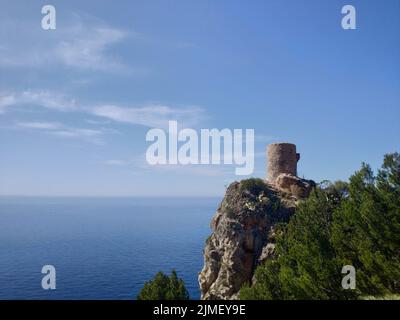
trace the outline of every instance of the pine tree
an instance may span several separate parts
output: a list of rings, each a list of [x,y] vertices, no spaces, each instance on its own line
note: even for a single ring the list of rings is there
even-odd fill
[[[350,178],[349,198],[335,214],[334,228],[332,241],[337,251],[338,258],[342,264],[350,264],[355,267],[357,276],[357,289],[364,295],[380,295],[400,292],[399,284],[400,274],[400,158],[398,153],[385,156],[384,163],[376,178],[370,167],[366,165]]]
[[[400,292],[400,154],[394,153],[385,156],[383,164],[376,177],[368,165],[363,164],[360,170],[350,177],[349,183],[340,182],[333,184],[324,182],[303,202],[299,206],[281,235],[277,239],[275,260],[270,260],[256,269],[255,276],[256,282],[251,286],[245,285],[240,292],[240,299],[345,299],[370,296],[380,297],[384,295],[391,296]],[[356,271],[356,290],[344,290],[341,285],[341,268],[346,265],[353,265]]]
[[[176,271],[172,269],[172,272],[170,276],[165,275],[163,272],[158,272],[155,276],[153,280],[146,282],[137,297],[138,300],[189,300],[189,295],[187,289],[185,288],[183,280],[178,278]]]

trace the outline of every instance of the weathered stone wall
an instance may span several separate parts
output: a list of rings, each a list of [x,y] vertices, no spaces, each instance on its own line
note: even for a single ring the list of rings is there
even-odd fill
[[[268,146],[267,151],[268,165],[267,170],[268,174],[267,179],[270,183],[274,183],[279,175],[283,173],[289,174],[297,176],[297,163],[300,157],[300,154],[296,153],[296,145],[289,143],[273,143]]]

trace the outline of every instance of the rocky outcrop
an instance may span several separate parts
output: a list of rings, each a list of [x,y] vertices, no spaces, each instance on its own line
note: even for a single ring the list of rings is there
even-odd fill
[[[199,281],[202,299],[236,299],[242,286],[246,283],[251,283],[256,266],[275,256],[275,234],[280,223],[287,223],[295,211],[297,201],[308,197],[311,191],[316,185],[314,181],[302,179],[297,176],[297,164],[300,158],[295,144],[282,142],[270,144],[267,149],[268,159],[268,176],[266,180],[256,179],[250,179],[232,183],[227,190],[225,196],[211,222],[212,234],[207,240],[204,252],[204,266],[199,275]]]
[[[302,179],[294,175],[285,173],[282,173],[277,176],[274,183],[275,187],[283,191],[291,194],[297,198],[307,198],[312,190],[316,185],[314,181],[310,180]]]
[[[199,276],[202,299],[237,299],[240,288],[247,282],[251,282],[256,265],[274,256],[275,228],[280,222],[287,222],[295,210],[297,196],[284,190],[285,183],[279,188],[260,179],[250,179],[232,183],[228,188],[224,197],[211,222],[212,234],[207,240],[204,252],[204,266]],[[284,183],[287,178],[282,178]]]

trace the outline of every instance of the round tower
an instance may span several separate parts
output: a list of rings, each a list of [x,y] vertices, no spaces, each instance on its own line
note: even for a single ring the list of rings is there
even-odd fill
[[[268,174],[267,179],[269,182],[274,183],[277,177],[282,173],[293,174],[291,175],[297,176],[297,163],[300,158],[300,154],[296,152],[296,145],[289,143],[275,143],[268,145],[267,150],[268,165],[267,170]]]

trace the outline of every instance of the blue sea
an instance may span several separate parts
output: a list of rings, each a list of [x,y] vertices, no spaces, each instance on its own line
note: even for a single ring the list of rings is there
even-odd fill
[[[203,250],[205,241],[210,233],[209,223],[221,199],[213,198],[81,198],[65,197],[61,198],[29,197],[0,197],[0,299],[135,299],[144,282],[151,279],[159,270],[168,273],[175,268],[179,277],[183,278],[191,299],[198,299],[200,295],[197,277],[203,265]],[[41,270],[43,265],[53,265],[56,270],[56,290],[44,290],[41,286],[42,276]]]

